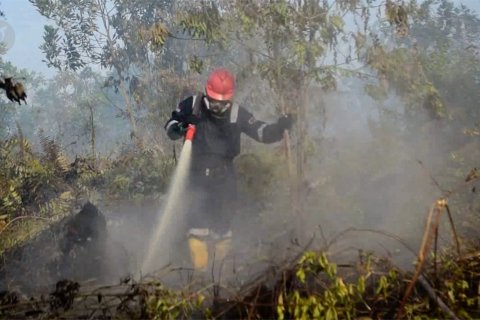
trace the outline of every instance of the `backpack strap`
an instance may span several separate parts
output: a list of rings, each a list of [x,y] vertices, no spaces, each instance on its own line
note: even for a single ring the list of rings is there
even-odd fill
[[[239,106],[237,103],[233,103],[232,108],[231,106],[230,117],[230,123],[236,123],[238,119],[239,107]]]
[[[192,114],[195,116],[199,116],[200,114],[201,107],[203,95],[202,93],[197,93],[199,94],[193,95],[192,108]]]

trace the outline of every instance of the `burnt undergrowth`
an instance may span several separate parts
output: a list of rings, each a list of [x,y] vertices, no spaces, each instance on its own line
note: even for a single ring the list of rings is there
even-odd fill
[[[480,263],[480,248],[473,245],[465,246],[460,257],[454,246],[441,252],[431,251],[423,262],[419,259],[416,264],[416,270],[404,270],[395,265],[390,259],[360,250],[350,263],[335,264],[335,258],[326,251],[311,249],[311,241],[287,261],[266,267],[239,286],[220,279],[211,282],[205,274],[197,274],[190,270],[179,270],[188,274],[188,280],[181,285],[169,285],[169,275],[180,271],[166,268],[157,274],[139,278],[127,277],[116,280],[108,285],[100,285],[90,280],[76,281],[61,279],[45,293],[28,295],[16,290],[5,290],[0,293],[0,319],[42,319],[46,318],[63,319],[189,319],[193,318],[226,319],[384,319],[442,318],[473,319],[480,316],[480,304],[477,291],[480,284],[480,275],[477,268]]]
[[[158,279],[144,279],[140,281],[125,279],[115,285],[94,287],[67,280],[60,280],[49,294],[32,297],[27,297],[12,291],[2,291],[1,296],[0,316],[6,319],[43,318],[76,319],[169,319],[205,318],[226,319],[349,319],[368,318],[375,319],[412,318],[420,316],[430,318],[476,318],[480,314],[477,290],[480,278],[477,269],[480,257],[477,250],[462,259],[452,260],[452,264],[446,265],[434,273],[431,265],[424,271],[420,281],[416,283],[404,307],[404,314],[400,316],[399,312],[405,290],[410,281],[412,274],[395,267],[388,260],[362,253],[352,265],[336,265],[328,260],[326,253],[308,251],[298,260],[277,269],[271,268],[242,287],[235,290],[208,283],[200,283],[177,290],[170,289]]]
[[[20,217],[34,217],[48,220],[46,226],[26,240],[3,247],[0,266],[0,319],[46,319],[175,319],[204,318],[227,319],[382,319],[445,318],[472,319],[480,317],[479,285],[480,242],[474,231],[475,214],[471,214],[469,225],[457,224],[449,203],[462,202],[476,192],[475,185],[478,180],[475,169],[466,179],[433,202],[427,214],[423,240],[418,251],[406,248],[417,257],[413,270],[397,266],[391,257],[359,250],[354,254],[347,252],[348,261],[337,259],[340,252],[331,249],[349,232],[356,232],[359,240],[368,232],[391,238],[403,244],[401,238],[378,230],[348,228],[320,245],[308,238],[302,246],[295,240],[296,246],[287,259],[264,262],[240,282],[193,273],[192,270],[169,267],[154,275],[125,277],[132,259],[127,251],[106,232],[116,229],[115,223],[107,228],[107,220],[99,210],[88,201],[77,207],[86,191],[95,189],[113,204],[129,195],[128,203],[145,203],[149,196],[163,192],[161,188],[152,190],[147,187],[161,181],[167,186],[169,165],[148,151],[126,156],[109,165],[77,160],[69,164],[54,147],[53,142],[45,143],[45,155],[40,157],[20,141],[12,140],[2,145],[3,183],[9,188],[2,195],[2,209],[9,210],[0,234],[3,240],[14,233]],[[127,212],[137,211],[133,218],[138,220],[139,205],[133,205]],[[134,166],[151,170],[122,170],[122,166],[129,168]],[[181,282],[172,281],[180,272],[183,276]],[[273,242],[285,243],[285,239],[272,239]],[[133,237],[143,234],[139,229]],[[47,179],[52,174],[57,179]]]

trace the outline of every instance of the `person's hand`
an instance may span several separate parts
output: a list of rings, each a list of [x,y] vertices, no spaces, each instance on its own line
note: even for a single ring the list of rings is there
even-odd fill
[[[281,130],[290,130],[292,126],[295,121],[295,116],[291,114],[284,114],[279,118],[277,122],[280,127],[283,129]]]
[[[182,136],[186,133],[190,124],[194,125],[198,124],[199,120],[198,116],[190,115],[185,118],[184,117],[184,121],[177,123],[175,128],[174,129],[177,133],[178,134]]]
[[[183,136],[186,132],[188,129],[189,124],[185,122],[182,122],[177,124],[178,129],[178,133]]]

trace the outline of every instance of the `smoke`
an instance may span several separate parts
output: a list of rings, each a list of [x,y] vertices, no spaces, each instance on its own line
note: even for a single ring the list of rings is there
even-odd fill
[[[241,201],[241,207],[234,221],[234,246],[229,258],[235,261],[228,272],[224,270],[223,277],[247,279],[249,275],[291,258],[303,250],[313,238],[310,249],[326,249],[339,260],[354,260],[359,252],[370,251],[390,258],[395,263],[407,269],[411,268],[424,231],[425,220],[432,203],[454,184],[462,180],[470,166],[475,164],[472,149],[478,149],[478,142],[466,141],[459,124],[448,123],[448,119],[435,119],[426,111],[419,107],[413,112],[402,99],[393,93],[383,102],[375,101],[364,92],[364,81],[353,79],[339,81],[337,92],[325,92],[313,85],[308,92],[306,149],[307,159],[302,202],[305,211],[301,217],[292,209],[292,194],[281,143],[270,145],[262,145],[247,138],[243,140],[243,155],[237,161]],[[276,97],[266,83],[253,75],[240,81],[237,101],[253,112],[258,119],[274,122],[278,114]],[[460,155],[450,152],[457,148],[459,141],[466,144]],[[462,167],[452,162],[452,156],[463,157]],[[299,138],[293,129],[291,142],[294,149]],[[443,244],[451,244],[449,236],[445,233],[440,239]],[[180,242],[172,251],[185,249],[187,242]],[[248,276],[239,276],[240,270]],[[452,164],[457,172],[452,172]],[[449,231],[443,226],[442,231]]]
[[[315,102],[308,117],[313,151],[310,157],[307,176],[309,188],[307,211],[306,231],[317,234],[317,238],[332,239],[342,231],[349,228],[374,229],[379,233],[363,232],[350,232],[336,239],[334,246],[329,248],[332,252],[345,255],[346,249],[350,258],[359,250],[370,251],[390,257],[395,263],[405,268],[411,267],[414,256],[410,249],[417,250],[423,235],[425,219],[432,203],[454,184],[462,181],[449,173],[448,168],[452,166],[449,151],[459,147],[455,144],[462,133],[453,131],[446,124],[447,120],[429,118],[427,113],[417,109],[414,117],[408,116],[406,104],[392,94],[388,100],[383,103],[376,102],[364,94],[361,82],[352,80],[344,82],[345,88],[339,92],[326,93],[314,92],[310,101],[321,101],[326,109],[325,127],[321,128]],[[315,133],[323,133],[322,139],[315,144]],[[448,234],[442,243],[451,244]],[[450,232],[445,227],[442,231]]]
[[[240,202],[240,207],[233,224],[233,248],[225,260],[215,266],[216,271],[208,274],[210,280],[242,284],[275,265],[280,265],[306,249],[325,249],[339,262],[355,260],[360,252],[370,251],[389,258],[395,263],[407,269],[411,268],[424,231],[424,222],[430,206],[442,193],[439,187],[446,190],[460,179],[446,170],[451,164],[450,149],[455,148],[457,140],[449,128],[419,111],[413,119],[407,116],[405,103],[393,95],[383,103],[377,102],[364,93],[362,83],[356,80],[345,80],[337,92],[325,92],[313,86],[308,92],[307,155],[303,200],[304,213],[299,217],[292,209],[292,195],[282,143],[263,145],[245,137],[243,143],[243,152],[236,160]],[[123,202],[114,206],[98,205],[107,218],[108,241],[105,248],[104,281],[116,283],[120,277],[130,274],[137,278],[145,275],[142,263],[146,257],[151,237],[154,233],[158,214],[165,210],[166,196],[158,200],[140,203]],[[167,244],[161,244],[150,270],[159,270],[165,281],[178,286],[187,282],[192,271],[183,227],[178,224],[167,231],[170,235],[175,234],[177,241],[168,241],[168,250],[159,250]],[[275,122],[273,102],[268,102],[267,86],[259,79],[253,78],[254,90],[244,90],[242,103],[260,119]],[[478,149],[478,143],[472,141],[457,156],[464,157],[466,166],[474,163],[475,159],[468,158],[474,148]],[[44,287],[56,279],[46,277],[43,271],[42,280],[26,281]],[[292,147],[295,148],[298,137],[294,128],[291,138]],[[441,243],[451,244],[448,234],[442,235]],[[39,243],[32,252],[46,252]],[[75,280],[85,268],[78,267],[78,274],[72,274]],[[27,269],[32,259],[28,258],[22,267]],[[95,277],[96,270],[91,270],[90,276]],[[49,246],[56,246],[51,238]],[[50,262],[43,258],[46,265]]]
[[[306,139],[307,160],[303,194],[304,214],[298,217],[292,207],[289,180],[285,179],[286,167],[281,144],[267,146],[245,141],[245,152],[258,155],[246,171],[249,177],[245,177],[242,170],[240,183],[249,183],[246,189],[255,188],[244,203],[242,216],[235,220],[236,241],[239,254],[250,248],[250,258],[256,259],[260,257],[279,263],[283,259],[291,258],[305,247],[313,239],[310,249],[326,249],[339,260],[354,260],[359,252],[369,251],[391,258],[393,262],[405,268],[410,268],[423,235],[425,218],[431,205],[442,193],[435,181],[442,180],[440,174],[449,163],[447,150],[452,146],[445,146],[445,128],[441,126],[442,120],[431,119],[420,110],[413,119],[407,117],[405,104],[397,97],[393,95],[382,104],[369,97],[363,90],[363,83],[357,80],[346,79],[337,92],[324,92],[319,88],[311,88],[308,94],[308,133]],[[294,130],[291,142],[294,147],[298,138]],[[257,112],[264,115],[268,118],[268,112]],[[297,239],[304,239],[301,243],[295,244]]]
[[[361,87],[353,82],[344,92],[328,93],[323,96],[327,119],[323,138],[317,146],[318,150],[311,160],[311,169],[307,175],[311,189],[308,198],[307,226],[317,226],[309,232],[319,234],[326,239],[332,239],[341,232],[349,228],[372,229],[397,236],[412,248],[417,248],[422,235],[424,219],[430,205],[441,193],[433,184],[428,172],[439,155],[439,151],[430,137],[435,136],[410,128],[406,131],[400,117],[392,116],[402,114],[405,106],[395,97],[382,106],[363,93]],[[373,251],[378,254],[392,256],[395,262],[403,266],[410,265],[411,253],[399,242],[379,233],[352,232],[339,237],[331,251],[340,253],[344,250],[355,251],[362,250]],[[310,124],[313,131],[320,131],[316,123],[317,119]],[[425,166],[420,164],[419,159]]]

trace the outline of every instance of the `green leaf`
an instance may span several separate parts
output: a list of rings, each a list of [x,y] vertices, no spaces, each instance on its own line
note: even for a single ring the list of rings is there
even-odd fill
[[[325,316],[325,320],[338,320],[338,317],[336,309],[333,307],[331,307],[327,309]]]
[[[334,25],[336,29],[341,30],[342,30],[345,24],[344,20],[339,16],[335,15],[330,17],[330,22]]]
[[[277,313],[277,315],[279,320],[283,320],[284,318],[284,312],[285,310],[283,298],[283,294],[281,292],[278,297],[277,304],[277,309],[276,307]]]
[[[357,288],[360,294],[363,294],[365,291],[365,280],[364,276],[360,276],[357,281]]]
[[[299,279],[301,283],[305,283],[305,277],[306,279],[305,270],[302,268],[298,268],[296,272],[296,277]]]

